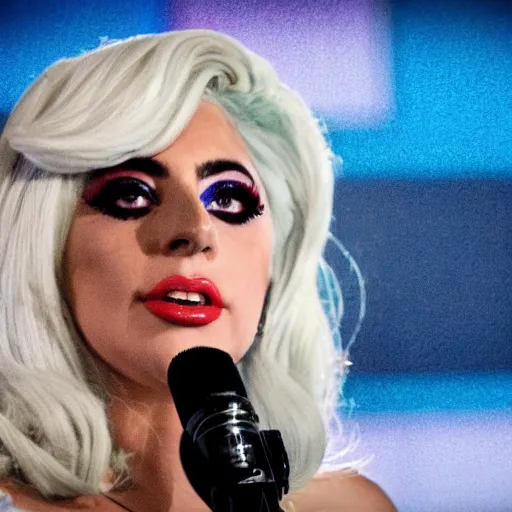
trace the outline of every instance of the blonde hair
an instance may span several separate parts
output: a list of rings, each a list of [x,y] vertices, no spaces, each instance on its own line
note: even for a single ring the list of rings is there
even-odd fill
[[[291,463],[291,489],[300,488],[318,471],[326,454],[329,428],[336,412],[346,353],[333,343],[341,313],[341,295],[336,281],[322,254],[329,235],[334,178],[332,156],[317,121],[299,96],[281,83],[271,65],[231,38],[211,31],[195,30],[129,38],[80,56],[56,62],[39,77],[18,102],[5,127],[0,143],[0,478],[12,477],[31,485],[49,498],[102,493],[102,480],[110,466],[116,477],[115,489],[130,480],[127,456],[112,438],[106,411],[108,398],[98,362],[80,337],[63,297],[62,257],[73,209],[87,172],[93,169],[111,166],[133,157],[155,155],[176,139],[190,120],[203,98],[221,105],[240,132],[257,167],[268,196],[275,236],[272,266],[272,285],[264,331],[238,366],[263,427],[280,429]],[[318,279],[326,283],[329,294],[320,298]]]

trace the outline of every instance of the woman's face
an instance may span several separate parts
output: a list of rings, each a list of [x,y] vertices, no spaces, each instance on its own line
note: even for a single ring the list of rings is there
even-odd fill
[[[76,206],[65,253],[65,265],[68,301],[77,323],[89,345],[105,362],[127,378],[146,386],[167,389],[167,368],[172,358],[180,351],[195,346],[212,346],[227,351],[238,362],[250,346],[255,334],[269,280],[272,237],[271,220],[264,190],[242,139],[221,109],[212,103],[202,102],[194,117],[176,141],[151,159],[138,159],[95,173],[86,185],[81,199]]]

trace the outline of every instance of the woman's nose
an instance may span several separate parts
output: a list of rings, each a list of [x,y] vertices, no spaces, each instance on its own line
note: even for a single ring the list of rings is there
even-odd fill
[[[200,253],[206,253],[209,258],[213,258],[217,251],[217,235],[211,217],[199,197],[196,190],[188,190],[184,187],[176,187],[171,197],[160,205],[154,217],[154,223],[151,227],[152,246],[162,254],[185,257]]]

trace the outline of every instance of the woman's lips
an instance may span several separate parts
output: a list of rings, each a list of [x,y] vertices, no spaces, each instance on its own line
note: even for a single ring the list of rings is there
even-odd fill
[[[185,326],[199,326],[206,325],[218,319],[224,306],[219,290],[212,282],[205,278],[190,279],[179,275],[175,275],[167,278],[158,283],[143,299],[144,306],[152,313],[158,317],[175,324]],[[165,298],[167,294],[174,291],[196,293],[204,295],[206,299],[206,304],[202,305],[184,305],[166,301]]]

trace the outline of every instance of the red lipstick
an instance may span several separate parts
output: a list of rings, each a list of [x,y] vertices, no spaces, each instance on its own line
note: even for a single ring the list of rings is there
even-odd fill
[[[206,325],[218,319],[224,306],[219,290],[212,282],[205,278],[190,279],[180,275],[175,275],[164,279],[155,286],[143,299],[144,306],[156,316],[174,324],[185,326],[199,326]],[[181,303],[186,301],[169,297],[171,292],[181,292],[201,294],[201,302],[196,305]],[[175,301],[180,300],[181,304]]]

